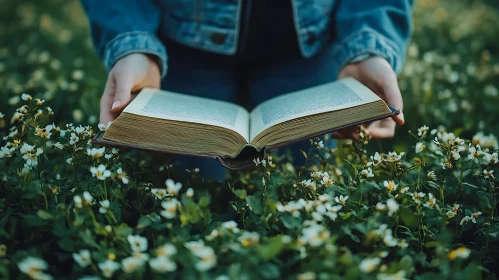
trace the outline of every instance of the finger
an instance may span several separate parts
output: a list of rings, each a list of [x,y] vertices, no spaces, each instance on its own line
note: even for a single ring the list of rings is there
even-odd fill
[[[115,91],[114,77],[110,74],[106,82],[106,83],[103,94],[100,101],[100,118],[99,122],[105,125],[110,121],[112,121],[115,119],[115,115],[111,112],[111,108],[113,101],[113,94]]]
[[[131,93],[134,82],[134,77],[132,72],[126,70],[124,71],[119,71],[114,74],[115,83],[115,87],[114,98],[111,108],[111,112],[116,113],[120,112],[128,105],[131,100]]]
[[[392,118],[397,124],[402,125],[405,121],[403,111],[403,100],[398,84],[397,79],[395,75],[385,78],[385,82],[382,85],[382,89],[385,101],[388,102],[386,103],[396,109],[400,110],[400,114]]]
[[[333,136],[338,139],[358,139],[358,136],[359,132],[357,126],[352,126],[354,127],[349,127],[338,130],[332,133]]]
[[[380,121],[374,122],[367,127],[366,130],[369,135],[374,139],[391,138],[394,136],[395,132],[396,123],[391,119],[386,119]]]

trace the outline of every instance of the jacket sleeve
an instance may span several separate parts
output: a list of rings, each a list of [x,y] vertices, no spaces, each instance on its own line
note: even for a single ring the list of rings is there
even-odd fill
[[[408,43],[412,30],[412,12],[413,0],[372,0],[368,1],[360,0],[340,0],[333,16],[336,40],[338,41],[338,45],[335,49],[336,55],[339,59],[340,69],[349,62],[359,61],[359,58],[366,58],[370,56],[379,56],[385,58],[390,64],[396,73],[400,72],[403,64]]]
[[[163,44],[156,36],[160,21],[160,13],[157,7],[154,5],[152,0],[81,0],[89,19],[92,39],[95,47],[99,55],[103,60],[108,72],[117,61],[117,60],[131,53],[144,53],[152,55],[156,57],[162,76],[166,75],[167,67],[167,55],[166,50]]]

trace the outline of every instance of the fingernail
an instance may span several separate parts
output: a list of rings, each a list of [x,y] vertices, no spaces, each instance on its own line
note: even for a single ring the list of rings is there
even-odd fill
[[[113,110],[119,106],[120,105],[120,101],[115,101],[112,105],[112,110]]]
[[[401,120],[405,123],[405,120],[404,115],[402,111],[401,110],[399,115]]]

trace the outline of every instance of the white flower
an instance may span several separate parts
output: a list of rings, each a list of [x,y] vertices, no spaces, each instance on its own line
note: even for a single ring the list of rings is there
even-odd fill
[[[470,215],[470,219],[473,223],[477,223],[476,220],[482,213],[481,211],[477,211],[479,212],[475,212]]]
[[[105,277],[110,278],[113,276],[114,272],[120,268],[120,264],[114,261],[108,259],[108,260],[105,261],[98,264],[99,269],[101,270],[104,276]]]
[[[494,174],[493,176],[494,170],[483,170],[484,177],[487,179],[495,178]]]
[[[426,134],[429,129],[429,127],[425,125],[423,127],[419,128],[418,129],[418,136],[422,137],[422,136],[426,135]]]
[[[320,149],[324,148],[324,144],[322,140],[318,141],[320,142],[315,142],[313,143],[316,148]]]
[[[436,202],[436,200],[432,193],[429,193],[428,196],[428,201],[422,205],[429,208],[433,208],[435,206]]]
[[[425,146],[423,142],[417,142],[415,148],[415,152],[418,153],[422,152],[424,150],[424,146]]]
[[[71,144],[69,145],[74,145],[79,141],[79,137],[74,133],[71,133],[70,139],[69,143]]]
[[[471,250],[470,250],[465,247],[460,247],[460,248],[453,250],[452,249],[449,253],[449,259],[452,260],[456,259],[457,258],[465,259],[468,258],[471,252]]]
[[[361,170],[360,175],[367,178],[374,177],[374,175],[371,168],[369,167],[366,169]]]
[[[238,233],[239,231],[239,229],[237,223],[234,221],[228,221],[223,223],[222,222],[222,227],[223,227],[230,231],[234,233]]]
[[[457,214],[457,213],[450,210],[445,213],[448,219],[450,219],[454,218]]]
[[[260,235],[256,232],[244,232],[239,238],[238,236],[238,241],[240,242],[242,246],[246,247],[258,244],[258,243],[260,239]]]
[[[63,149],[63,145],[59,142],[55,142],[57,143],[52,144],[52,147],[62,150]]]
[[[484,160],[488,162],[488,164],[495,164],[499,161],[498,157],[498,153],[496,152],[495,152],[491,154],[487,153],[484,153]]]
[[[167,243],[161,246],[156,249],[156,256],[161,257],[170,257],[176,254],[177,252],[177,250],[175,246],[171,244]]]
[[[163,256],[159,257],[157,257],[150,260],[149,264],[152,270],[158,273],[163,273],[175,271],[177,267],[176,263],[172,261],[168,258]]]
[[[484,132],[478,132],[472,139],[472,144],[474,145],[479,144],[481,147],[486,148],[496,149],[499,147],[497,139],[493,134],[488,135],[488,136],[483,133]]]
[[[72,158],[68,158],[67,160],[66,158],[66,162],[69,164],[72,164],[73,163],[73,159]]]
[[[307,244],[308,244],[312,247],[318,247],[322,245],[330,236],[330,231],[325,228],[324,226],[317,224],[313,224],[308,227],[304,229],[303,229],[301,238],[300,236],[299,238],[300,242]]]
[[[398,154],[395,152],[389,152],[387,156],[384,160],[388,162],[395,162],[400,161],[405,154],[405,152],[400,152],[402,153]]]
[[[326,186],[327,187],[333,184],[333,182],[330,178],[329,176],[323,176],[322,180],[321,181],[322,185]],[[314,184],[315,186],[315,183]]]
[[[387,200],[386,205],[388,209],[388,215],[391,216],[399,209],[399,204],[394,200],[396,199],[391,198]]]
[[[384,211],[386,208],[386,204],[384,204],[380,202],[378,202],[375,207],[376,210],[379,211]]]
[[[26,101],[30,101],[32,100],[32,96],[28,94],[24,93],[21,95],[22,100]]]
[[[78,278],[78,280],[100,280],[100,277],[96,276],[91,276],[88,275]]]
[[[148,246],[148,241],[146,238],[139,235],[128,235],[127,239],[133,252],[144,252],[147,250]]]
[[[427,174],[428,181],[429,180],[434,181],[438,180],[437,179],[436,175],[434,171],[429,171]]]
[[[309,271],[310,272],[306,272],[298,274],[296,279],[299,280],[315,280],[317,277],[315,272]]]
[[[451,159],[456,160],[460,159],[461,156],[460,155],[458,151],[452,151],[451,154]]]
[[[316,184],[313,180],[309,179],[308,180],[304,180],[301,182],[302,186],[310,189],[315,191],[316,189]]]
[[[482,152],[480,145],[472,146],[470,142],[469,147],[469,152],[468,159],[477,159]]]
[[[195,255],[201,259],[195,264],[196,269],[199,271],[207,271],[214,267],[216,267],[215,266],[217,262],[217,257],[214,252],[213,248],[207,246],[202,249],[196,252]]]
[[[104,180],[109,177],[111,176],[111,171],[106,169],[106,166],[102,164],[101,164],[96,168],[97,167],[92,167],[90,168],[90,172],[91,172],[93,177],[95,177],[100,180]]]
[[[97,148],[87,149],[87,155],[93,158],[93,159],[97,159],[103,156],[105,152],[105,147],[100,147],[102,148]]]
[[[42,259],[35,257],[31,257],[31,256],[22,260],[18,265],[19,270],[33,279],[52,279],[52,277],[51,276],[44,273],[42,272],[48,268],[48,264]]]
[[[143,266],[144,262],[143,260],[135,258],[136,257],[127,257],[121,261],[122,270],[126,273],[132,273],[136,271],[138,269]]]
[[[129,183],[129,179],[126,177],[126,173],[123,171],[121,167],[119,168],[118,168],[116,172],[117,174],[118,179],[120,179],[121,180],[123,184],[127,184]]]
[[[174,195],[178,195],[179,192],[182,187],[182,184],[179,182],[175,183],[172,179],[167,179],[165,182],[167,188],[166,188],[168,193]]]
[[[327,203],[325,206],[327,210],[326,216],[327,216],[333,221],[335,221],[338,216],[337,212],[338,213],[342,208],[342,205],[337,205],[333,206],[332,207],[330,203]]]
[[[460,225],[465,225],[472,219],[470,218],[472,217],[466,216],[462,218],[460,222]]]
[[[165,189],[157,188],[153,188],[152,187],[151,192],[154,196],[157,199],[162,200],[162,199],[170,196],[166,191]]]
[[[171,199],[167,201],[163,201],[161,204],[161,206],[165,209],[160,211],[160,215],[168,219],[172,219],[176,217],[176,213],[178,204],[178,200],[174,198]]]
[[[82,208],[83,204],[83,202],[80,196],[77,195],[73,197],[73,198],[75,205],[76,208]]]
[[[387,181],[385,180],[383,184],[384,184],[385,188],[390,192],[395,191],[397,190],[398,184],[394,184],[396,183],[393,181]]]
[[[108,200],[104,200],[99,202],[100,205],[99,212],[103,214],[107,213],[108,210],[110,206],[110,201]]]
[[[381,261],[381,259],[377,257],[373,257],[375,258],[367,258],[361,261],[361,262],[359,265],[360,270],[364,272],[365,273],[369,273],[375,270],[380,263]]]
[[[345,196],[345,197],[342,195],[341,195],[338,197],[339,196],[335,197],[335,200],[337,203],[343,205],[344,207],[347,200],[348,200],[349,196]]]
[[[80,266],[84,268],[91,264],[91,255],[89,250],[80,250],[79,253],[74,253],[72,254],[73,258],[78,264]]]
[[[111,125],[112,121],[109,121],[107,125],[105,125],[101,123],[98,124],[98,127],[100,131],[106,131],[109,127]]]
[[[194,190],[192,188],[188,188],[186,192],[186,196],[189,198],[192,198],[194,195]]]
[[[419,192],[416,192],[409,194],[413,199],[414,202],[419,205],[421,203],[421,199],[426,196],[426,194],[421,192],[417,193]]]

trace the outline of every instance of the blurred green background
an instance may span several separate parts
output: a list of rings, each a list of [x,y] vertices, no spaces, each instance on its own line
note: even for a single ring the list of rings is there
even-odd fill
[[[400,85],[405,101],[405,113],[407,124],[399,128],[395,139],[379,141],[376,145],[389,150],[394,146],[404,149],[409,130],[415,131],[420,126],[427,125],[433,128],[442,126],[464,137],[470,137],[477,131],[499,134],[498,114],[499,86],[499,1],[489,0],[478,1],[464,0],[417,0],[414,15],[414,33],[404,70],[400,77]],[[54,111],[56,122],[70,122],[86,124],[96,124],[98,120],[98,103],[106,77],[105,71],[91,44],[86,16],[77,0],[18,1],[10,0],[0,0],[0,99],[0,112],[10,115],[17,107],[21,93],[26,92],[47,100]]]

